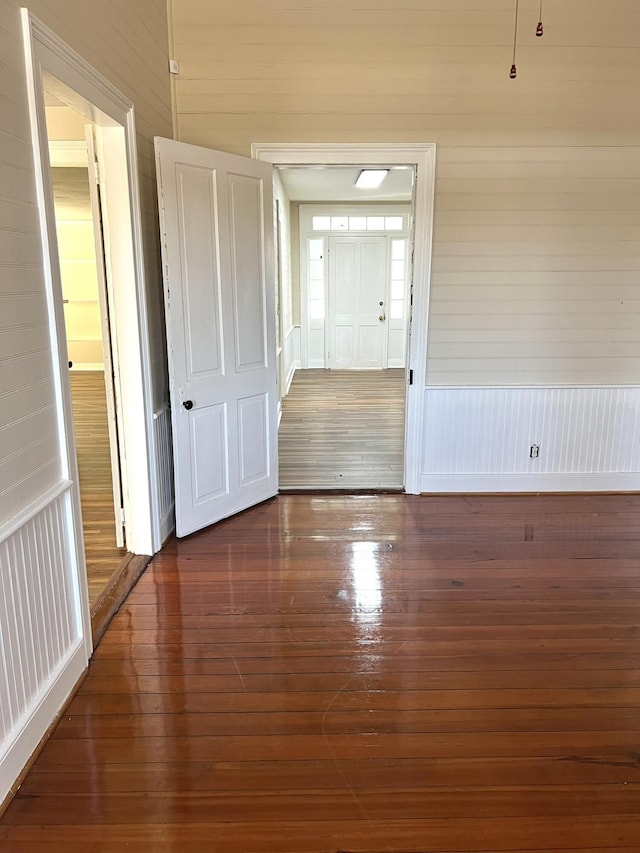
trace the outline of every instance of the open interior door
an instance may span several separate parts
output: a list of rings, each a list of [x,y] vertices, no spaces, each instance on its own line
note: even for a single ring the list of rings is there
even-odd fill
[[[275,329],[272,188],[272,167],[265,163],[157,137],[156,150],[173,437],[177,536],[184,536],[275,495],[278,488],[277,449],[277,387]]]
[[[90,194],[100,311],[107,421],[110,452],[112,488],[113,492],[116,546],[125,547],[123,484],[122,479],[122,462],[124,458],[118,426],[118,414],[119,408],[115,389],[120,387],[118,358],[114,358],[114,346],[115,336],[112,332],[112,320],[109,306],[113,303],[113,291],[112,282],[107,275],[98,161],[94,136],[94,126],[89,124],[85,126],[85,139],[87,146]]]

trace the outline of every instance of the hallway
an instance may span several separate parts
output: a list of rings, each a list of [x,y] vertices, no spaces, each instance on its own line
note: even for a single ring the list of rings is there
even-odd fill
[[[290,496],[281,496],[188,539],[173,542],[151,563],[99,645],[85,680],[0,823],[2,853],[50,851],[117,853],[128,848],[140,853],[335,853],[339,851],[484,851],[575,851],[631,853],[640,849],[639,693],[640,541],[639,496]]]
[[[309,369],[296,371],[288,395],[284,399],[279,434],[279,484],[281,489],[402,489],[404,482],[403,459],[404,447],[405,395],[404,370],[396,369],[362,371]]]

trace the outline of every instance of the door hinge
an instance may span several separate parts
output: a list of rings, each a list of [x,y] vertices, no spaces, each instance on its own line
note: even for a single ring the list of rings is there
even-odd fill
[[[96,159],[90,162],[92,177],[94,182],[97,186],[101,186],[101,177],[99,163]]]
[[[409,385],[413,385],[413,369],[410,369],[409,372]]]
[[[120,520],[122,527],[126,526],[125,513],[124,507],[120,507]]]

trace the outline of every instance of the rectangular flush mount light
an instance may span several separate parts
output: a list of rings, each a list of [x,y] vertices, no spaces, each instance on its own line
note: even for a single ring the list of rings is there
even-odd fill
[[[380,186],[389,171],[388,169],[367,169],[361,171],[356,181],[355,186],[360,189],[374,189]]]

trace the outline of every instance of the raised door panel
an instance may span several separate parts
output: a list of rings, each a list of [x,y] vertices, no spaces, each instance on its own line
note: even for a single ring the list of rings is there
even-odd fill
[[[229,464],[227,448],[228,444],[227,405],[222,403],[189,412],[193,451],[192,455],[191,476],[193,492],[193,505],[197,506],[214,498],[219,498],[229,492]]]
[[[211,170],[178,164],[177,169],[178,203],[178,218],[181,253],[182,292],[181,305],[186,333],[183,338],[185,346],[182,380],[186,382],[218,374],[223,370],[219,260],[217,243],[216,176]],[[173,309],[180,296],[173,293],[170,297]],[[174,353],[174,365],[179,372],[179,353]]]
[[[239,482],[241,487],[255,483],[270,476],[269,447],[270,443],[267,393],[238,400]]]
[[[235,371],[249,371],[266,366],[267,361],[266,344],[266,294],[264,260],[264,246],[263,185],[261,179],[232,174],[228,178],[228,186],[230,213],[230,238],[235,337]]]

